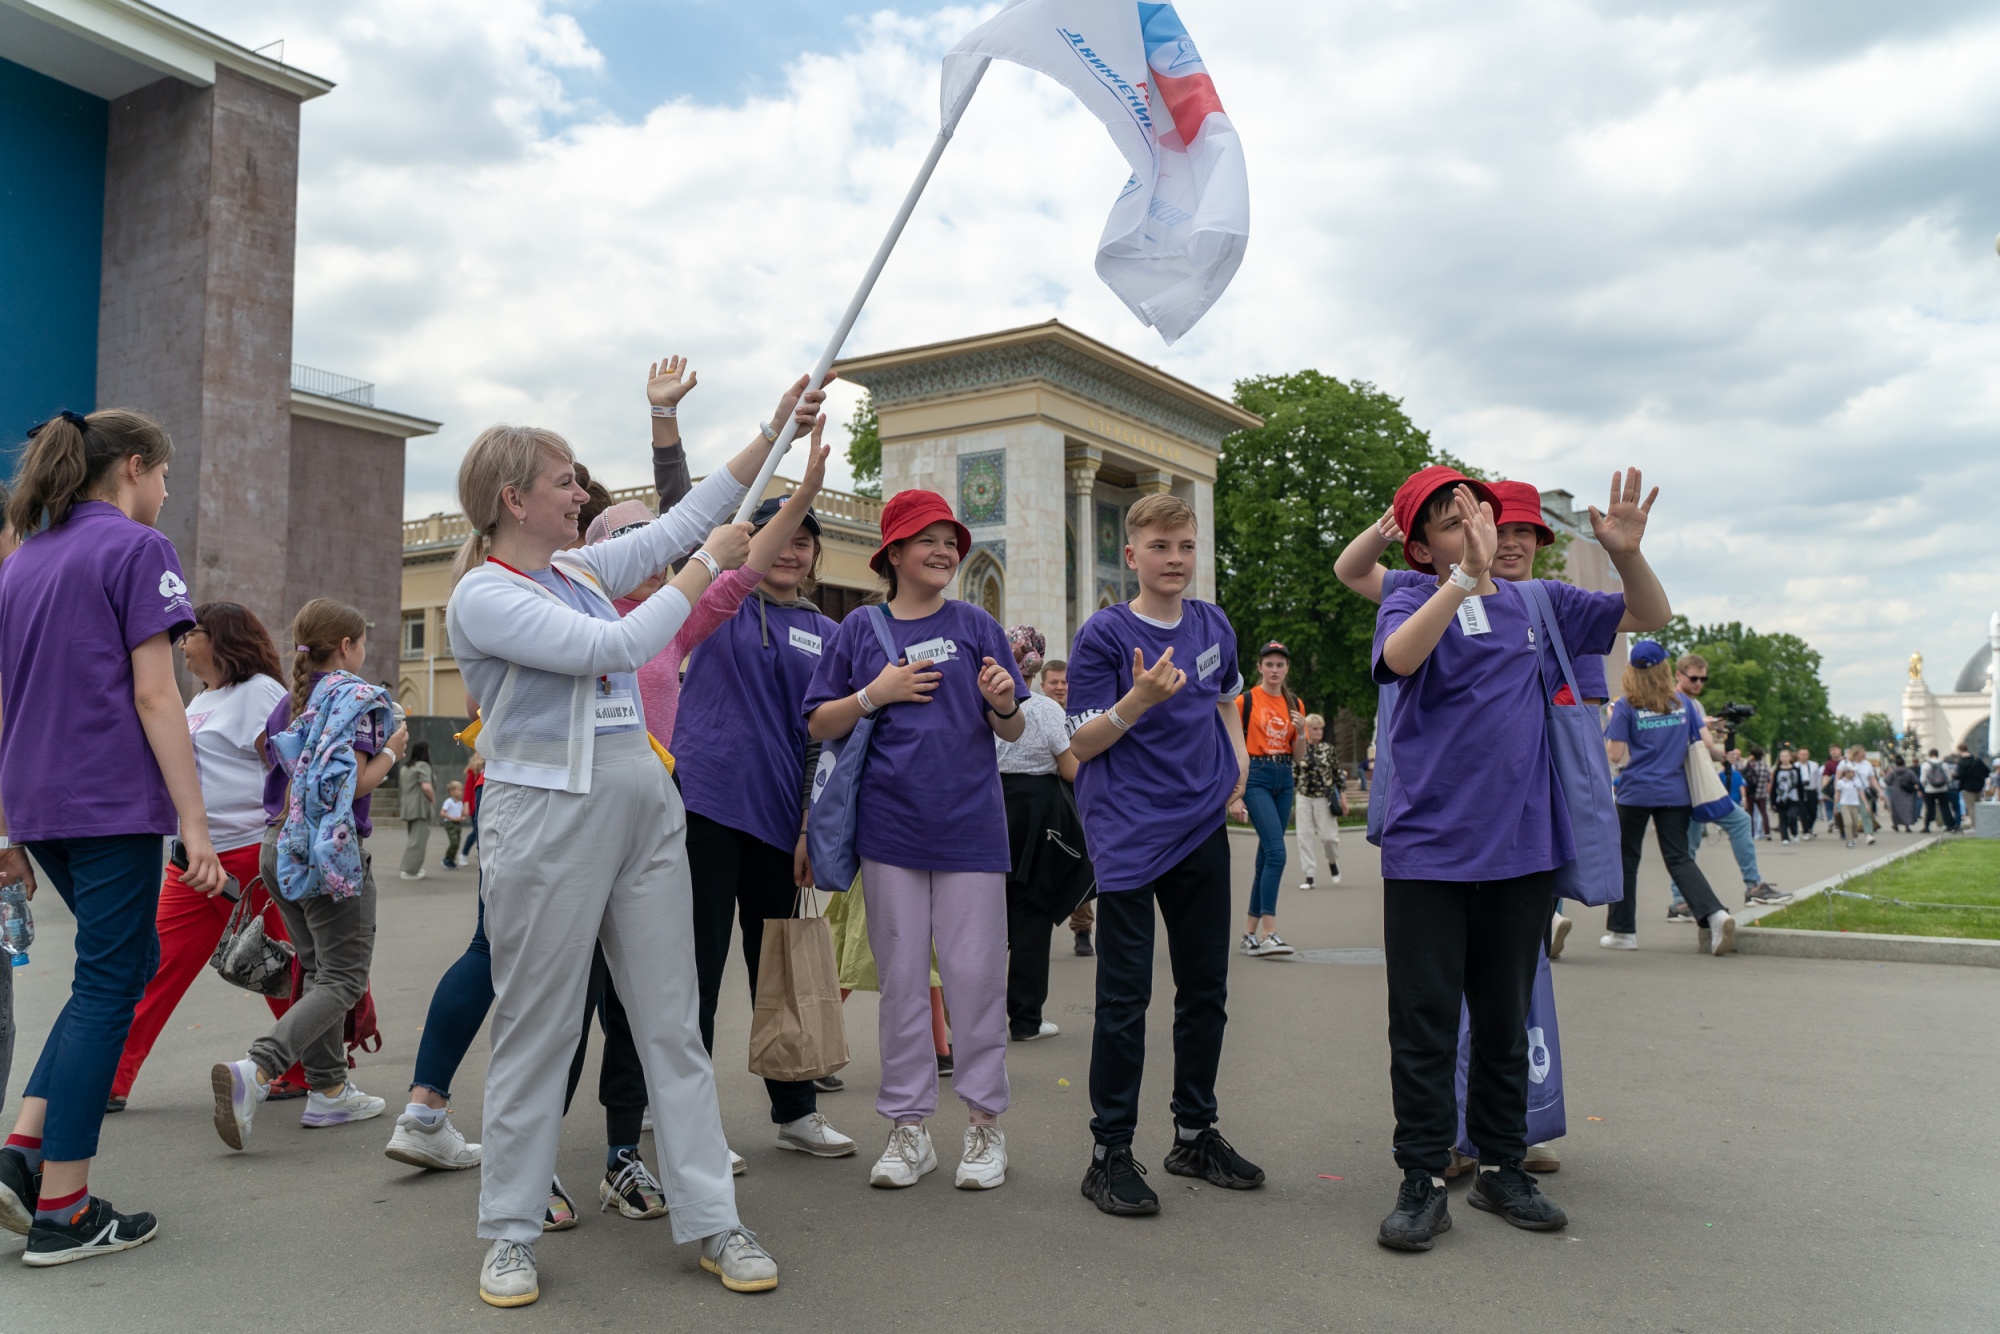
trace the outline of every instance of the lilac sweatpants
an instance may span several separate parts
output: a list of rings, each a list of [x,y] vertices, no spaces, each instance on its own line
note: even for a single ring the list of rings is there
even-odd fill
[[[1005,1063],[1007,1028],[1005,1009],[1007,942],[1004,873],[935,871],[894,866],[863,858],[861,865],[867,929],[881,984],[878,1039],[882,1073],[877,1112],[892,1120],[928,1119],[937,1113],[938,1085],[929,996],[932,942],[952,1030],[955,1092],[971,1108],[998,1116],[1010,1102]]]

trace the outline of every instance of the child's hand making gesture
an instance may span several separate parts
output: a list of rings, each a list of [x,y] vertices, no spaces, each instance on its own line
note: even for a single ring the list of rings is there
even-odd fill
[[[984,658],[978,684],[982,695],[995,712],[1006,713],[1017,709],[1012,675],[991,656]]]
[[[673,408],[697,385],[698,377],[684,357],[674,355],[650,365],[646,388],[648,400],[654,407]]]
[[[1133,667],[1134,677],[1130,698],[1141,710],[1148,709],[1172,697],[1186,684],[1186,673],[1173,665],[1173,648],[1165,649],[1150,670],[1144,666],[1142,651],[1136,646],[1133,651]]]

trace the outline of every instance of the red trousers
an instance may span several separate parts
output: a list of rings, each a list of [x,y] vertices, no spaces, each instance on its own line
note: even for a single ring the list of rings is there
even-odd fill
[[[136,1010],[111,1090],[114,1097],[127,1097],[140,1068],[183,996],[211,958],[235,905],[220,895],[210,898],[185,887],[175,867],[167,867],[156,919],[161,949],[159,966]],[[288,940],[284,923],[259,876],[259,843],[221,853],[222,868],[240,883],[254,910],[261,912],[266,933],[273,939]],[[265,998],[275,1018],[290,1008],[291,999]],[[296,1065],[284,1077],[304,1086],[303,1072]]]

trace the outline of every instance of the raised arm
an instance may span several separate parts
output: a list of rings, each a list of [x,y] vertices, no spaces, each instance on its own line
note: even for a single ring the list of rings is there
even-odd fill
[[[1070,748],[1081,766],[1107,751],[1151,708],[1178,693],[1186,684],[1186,673],[1174,664],[1172,647],[1165,649],[1149,669],[1143,664],[1143,652],[1136,646],[1133,651],[1133,685],[1110,710],[1090,718],[1071,733]]]
[[[802,376],[781,397],[776,411],[768,424],[768,433],[763,430],[728,463],[727,469],[745,488],[755,481],[785,419],[789,416],[797,416],[800,432],[809,430],[824,401],[826,385],[808,392],[806,387],[810,376]],[[831,383],[834,377],[829,375],[827,383]]]
[[[1601,512],[1594,506],[1588,511],[1595,536],[1621,577],[1627,610],[1618,627],[1621,632],[1650,632],[1666,625],[1673,613],[1664,588],[1639,548],[1658,490],[1657,486],[1639,502],[1642,484],[1640,469],[1633,468],[1613,474],[1607,511]]]
[[[1447,579],[1430,598],[1390,634],[1382,646],[1382,663],[1400,678],[1410,676],[1423,665],[1451,624],[1469,593]],[[1463,524],[1466,548],[1459,569],[1490,586],[1487,573],[1497,545],[1497,529],[1491,504],[1479,501],[1475,509],[1471,491],[1462,484],[1453,490],[1453,504]]]
[[[1402,540],[1403,535],[1394,520],[1393,509],[1387,509],[1375,523],[1355,536],[1335,560],[1335,572],[1340,581],[1352,591],[1379,605],[1383,595],[1384,570],[1379,560],[1391,545]]]
[[[678,403],[698,384],[697,376],[683,357],[675,355],[652,364],[647,379],[647,396],[652,410],[651,421],[653,466],[658,512],[664,514],[689,493],[692,483],[677,416]]]

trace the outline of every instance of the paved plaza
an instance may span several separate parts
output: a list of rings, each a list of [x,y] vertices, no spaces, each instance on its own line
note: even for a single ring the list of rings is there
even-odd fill
[[[1387,1252],[1372,1240],[1400,1179],[1392,1161],[1377,859],[1354,830],[1344,844],[1346,885],[1281,897],[1281,929],[1296,946],[1340,961],[1234,959],[1220,1129],[1270,1176],[1260,1192],[1228,1193],[1165,1175],[1171,986],[1161,952],[1139,1153],[1165,1206],[1155,1219],[1104,1218],[1077,1194],[1089,1144],[1087,1082],[1092,968],[1058,931],[1049,1014],[1061,1036],[1010,1048],[1009,1183],[985,1195],[950,1188],[962,1118],[951,1100],[935,1124],[942,1169],[908,1192],[871,1191],[865,1179],[886,1127],[873,1111],[875,998],[850,999],[848,1091],[822,1098],[822,1110],[863,1144],[856,1158],[822,1162],[775,1150],[761,1083],[744,1071],[749,1011],[738,959],[726,988],[717,1041],[724,1119],[750,1170],[738,1183],[742,1214],[782,1263],[782,1287],[767,1296],[732,1296],[671,1241],[666,1221],[634,1222],[593,1208],[604,1153],[593,1062],[566,1129],[560,1170],[583,1210],[582,1226],[540,1243],[542,1301],[517,1313],[485,1308],[477,1298],[476,1173],[423,1175],[382,1156],[392,1120],[307,1133],[290,1102],[265,1107],[249,1153],[227,1151],[210,1127],[209,1064],[237,1057],[269,1021],[263,1003],[204,974],[161,1039],[123,1114],[108,1118],[94,1184],[122,1207],[156,1211],[162,1234],[137,1252],[0,1281],[0,1325],[23,1330],[77,1322],[118,1330],[418,1330],[508,1326],[552,1329],[1099,1330],[1809,1331],[1992,1330],[2000,1320],[2000,1194],[1984,1161],[2000,1099],[2000,987],[1990,969],[1695,954],[1692,928],[1665,923],[1665,876],[1649,851],[1636,955],[1599,950],[1602,911],[1586,911],[1556,972],[1570,1123],[1561,1172],[1543,1183],[1573,1220],[1565,1233],[1523,1234],[1453,1198],[1454,1228],[1428,1256]],[[432,987],[473,929],[474,876],[441,872],[409,885],[389,871],[382,898],[374,983],[386,1045],[355,1071],[358,1084],[400,1108]],[[10,1093],[15,1099],[68,983],[70,922],[52,891],[42,893],[33,963],[15,975],[22,1032]],[[1876,850],[1759,845],[1767,877],[1793,889],[1910,840],[1886,834]],[[477,1139],[486,1047],[481,1039],[455,1090],[458,1123]],[[1727,848],[1711,842],[1700,858],[1729,903],[1739,897]],[[1245,899],[1254,841],[1231,840],[1239,903]],[[402,837],[375,840],[377,865],[393,868]]]

